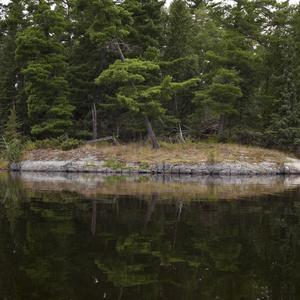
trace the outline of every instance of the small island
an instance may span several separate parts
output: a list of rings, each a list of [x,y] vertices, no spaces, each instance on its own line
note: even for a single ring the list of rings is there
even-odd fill
[[[63,150],[59,147],[55,148],[35,149],[24,151],[17,161],[12,160],[9,166],[10,170],[21,171],[54,172],[78,172],[95,173],[128,174],[165,174],[204,175],[236,176],[239,175],[259,175],[300,174],[300,160],[292,156],[288,156],[283,152],[255,147],[227,144],[201,142],[197,143],[188,141],[176,144],[161,142],[159,150],[153,150],[151,143],[137,143],[113,146],[106,142],[82,145],[75,149]],[[9,167],[3,161],[2,168]]]

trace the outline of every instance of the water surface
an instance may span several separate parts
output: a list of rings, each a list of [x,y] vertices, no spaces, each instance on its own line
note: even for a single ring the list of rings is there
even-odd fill
[[[211,299],[300,299],[300,190],[299,177],[235,177],[229,178],[193,177],[127,177],[73,174],[0,173],[0,299],[164,299],[168,300]]]

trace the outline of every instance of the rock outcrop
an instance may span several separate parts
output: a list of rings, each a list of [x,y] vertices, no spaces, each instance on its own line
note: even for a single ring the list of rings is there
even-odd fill
[[[170,174],[203,175],[218,175],[222,176],[233,175],[265,175],[294,174],[300,174],[300,160],[294,159],[289,159],[289,162],[281,164],[268,162],[254,163],[251,164],[244,161],[238,161],[231,163],[227,162],[213,163],[211,164],[203,162],[192,164],[181,164],[177,165],[168,163],[162,163],[152,164],[147,166],[143,164],[139,165],[134,163],[127,163],[114,168],[110,167],[105,161],[97,161],[92,156],[83,160],[74,161],[70,160],[58,161],[53,160],[47,161],[35,161],[29,160],[17,164],[15,163],[11,164],[10,170],[21,171],[50,172],[77,172],[100,173],[138,174]]]

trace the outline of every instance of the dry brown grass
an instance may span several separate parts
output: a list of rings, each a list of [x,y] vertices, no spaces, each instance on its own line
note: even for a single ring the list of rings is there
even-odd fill
[[[245,161],[250,163],[271,162],[282,163],[288,161],[287,155],[282,152],[255,147],[232,144],[204,143],[192,143],[188,141],[182,144],[173,144],[161,142],[161,147],[157,150],[153,150],[150,144],[144,143],[138,143],[115,146],[110,145],[106,143],[98,145],[93,144],[89,144],[76,149],[65,151],[49,149],[37,150],[29,151],[24,153],[23,160],[27,160],[30,158],[34,160],[77,160],[92,157],[99,161],[109,158],[114,158],[120,162],[124,163],[128,162],[149,164],[158,163],[163,163],[182,164],[180,163],[192,164],[202,162],[224,162]]]
[[[166,162],[176,164],[185,163],[210,162],[220,162],[225,161],[229,162],[240,161],[245,161],[251,163],[258,162],[273,162],[282,163],[288,160],[285,153],[274,150],[270,150],[256,147],[244,146],[232,144],[188,143],[178,144],[160,143],[161,147],[157,150],[153,150],[151,146],[147,144],[143,145],[138,143],[118,146],[110,146],[106,145],[98,147],[97,146],[87,145],[79,149],[84,152],[92,152],[96,149],[99,151],[96,156],[100,159],[104,159],[109,157],[113,157],[120,161],[125,162],[146,163],[148,164],[162,162],[160,163]]]

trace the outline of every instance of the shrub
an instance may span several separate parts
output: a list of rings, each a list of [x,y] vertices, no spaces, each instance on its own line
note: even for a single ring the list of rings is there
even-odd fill
[[[13,162],[17,163],[20,162],[23,155],[23,149],[20,141],[16,139],[9,142],[3,152],[3,157],[8,160],[9,164],[13,163]]]
[[[126,167],[123,163],[119,163],[115,158],[108,158],[104,164],[103,166],[105,167],[109,167],[113,169],[129,169],[129,167]]]
[[[64,151],[76,148],[78,148],[82,142],[82,140],[80,140],[72,138],[67,138],[64,136],[60,136],[62,137],[54,138],[47,138],[43,140],[37,140],[33,142],[32,140],[27,141],[25,147],[27,151],[29,151],[39,149],[45,149],[49,148],[60,149],[64,150]]]
[[[60,146],[60,147],[63,151],[67,151],[68,150],[77,148],[81,145],[82,141],[80,140],[75,139],[71,138],[68,138],[68,139],[62,142]]]
[[[147,164],[143,163],[139,165],[139,169],[145,170],[149,168]]]

